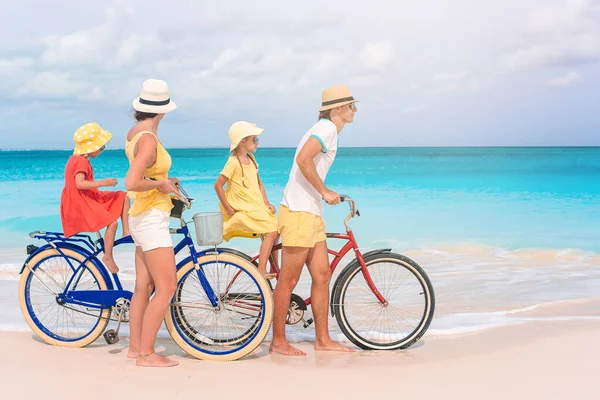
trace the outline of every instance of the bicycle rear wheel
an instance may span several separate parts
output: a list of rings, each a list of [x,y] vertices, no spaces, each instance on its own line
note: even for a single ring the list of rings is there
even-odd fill
[[[392,253],[376,254],[364,259],[374,285],[388,303],[383,305],[368,286],[358,261],[347,266],[336,282],[332,304],[339,327],[349,340],[360,348],[370,350],[388,350],[408,348],[422,337],[431,323],[434,314],[435,300],[433,288],[427,275],[417,263],[402,255]]]
[[[86,307],[69,303],[62,300],[59,295],[63,293],[74,271],[67,261],[68,259],[75,269],[85,260],[86,256],[70,249],[61,249],[64,257],[55,249],[47,249],[34,256],[27,264],[21,276],[19,290],[20,307],[25,320],[30,327],[42,340],[52,345],[71,347],[83,347],[95,341],[103,332],[109,321],[110,309],[102,309]],[[80,290],[108,290],[107,285],[103,276],[93,263],[88,261],[80,272],[80,276],[72,284]]]
[[[230,361],[239,359],[249,354],[259,346],[269,331],[273,314],[273,301],[270,289],[266,281],[252,264],[240,257],[230,254],[223,253],[218,256],[213,254],[198,258],[198,264],[218,299],[218,307],[213,307],[202,286],[194,263],[190,262],[179,269],[177,277],[178,283],[174,297],[165,317],[165,323],[172,338],[187,353],[199,359],[221,361]]]

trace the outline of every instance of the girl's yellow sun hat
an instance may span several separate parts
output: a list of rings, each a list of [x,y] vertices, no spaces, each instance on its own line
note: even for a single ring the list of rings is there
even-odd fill
[[[73,154],[79,155],[92,153],[102,148],[112,137],[111,133],[101,128],[99,124],[92,122],[84,125],[77,129],[74,135],[75,148]]]

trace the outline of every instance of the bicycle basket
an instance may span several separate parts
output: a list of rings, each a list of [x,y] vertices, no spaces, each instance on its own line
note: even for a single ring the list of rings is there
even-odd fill
[[[185,209],[185,205],[183,201],[174,196],[171,196],[171,201],[173,205],[173,207],[170,212],[170,216],[173,218],[181,218],[182,216],[183,210]]]
[[[193,216],[195,226],[196,238],[197,243],[201,246],[217,245],[223,242],[223,213],[219,212],[206,212],[204,213],[198,213]]]

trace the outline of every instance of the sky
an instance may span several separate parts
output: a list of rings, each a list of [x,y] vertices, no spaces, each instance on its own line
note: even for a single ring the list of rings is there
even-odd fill
[[[182,1],[130,0],[116,1],[24,0],[3,4],[0,49],[0,149],[71,149],[73,133],[81,125],[94,120],[114,134],[108,148],[123,148],[126,133],[133,124],[131,102],[139,93],[144,79],[165,79],[178,108],[163,119],[158,133],[166,147],[223,147],[228,145],[227,129],[236,120],[248,120],[265,129],[260,144],[265,147],[293,147],[317,120],[322,90],[333,85],[348,85],[359,103],[355,120],[342,131],[339,146],[600,146],[600,0],[386,0],[344,0],[288,2],[273,0]]]

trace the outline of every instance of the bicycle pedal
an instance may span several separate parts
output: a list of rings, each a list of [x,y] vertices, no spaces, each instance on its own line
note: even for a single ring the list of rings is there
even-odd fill
[[[304,328],[308,328],[314,321],[313,318],[311,318],[305,321],[303,319],[303,324]]]
[[[112,329],[107,331],[103,334],[105,340],[109,345],[117,343],[119,340],[117,333],[113,330]]]

